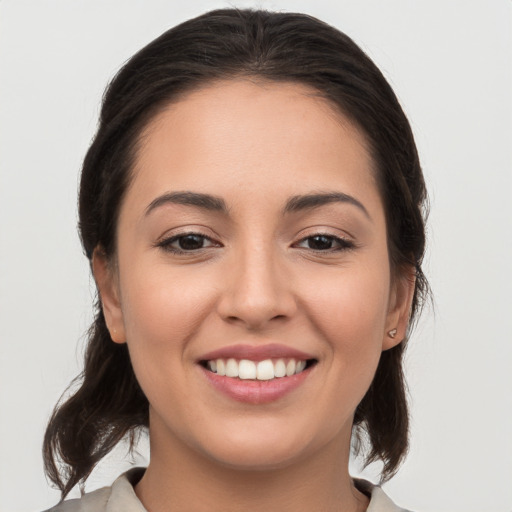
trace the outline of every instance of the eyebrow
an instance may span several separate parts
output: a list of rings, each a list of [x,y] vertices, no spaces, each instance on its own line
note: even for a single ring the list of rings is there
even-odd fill
[[[223,213],[227,213],[228,209],[224,200],[221,198],[208,194],[192,192],[169,192],[156,198],[150,203],[146,209],[145,214],[147,216],[154,210],[166,204],[176,204],[192,206],[211,211],[215,211]]]
[[[166,193],[154,199],[146,208],[145,215],[149,215],[152,211],[166,204],[178,204],[198,207],[210,211],[214,211],[227,214],[228,210],[226,203],[222,198],[208,194],[185,191],[173,192]],[[355,206],[360,209],[370,220],[371,218],[367,210],[361,202],[352,196],[341,192],[325,192],[293,196],[287,201],[283,211],[286,214],[319,207],[336,202],[343,203],[347,203]]]
[[[327,192],[325,193],[316,193],[304,195],[292,196],[287,202],[284,208],[284,213],[290,213],[320,207],[332,203],[347,203],[356,207],[362,211],[368,219],[372,220],[364,205],[358,200],[352,196],[341,192]]]

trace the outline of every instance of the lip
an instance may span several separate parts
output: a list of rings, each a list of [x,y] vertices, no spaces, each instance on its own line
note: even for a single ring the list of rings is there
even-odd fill
[[[240,402],[251,404],[263,404],[273,402],[278,400],[299,387],[309,376],[316,365],[308,367],[300,373],[287,377],[281,377],[266,381],[238,379],[219,375],[210,371],[204,366],[204,362],[217,359],[246,359],[257,362],[269,359],[317,360],[314,355],[281,344],[271,343],[272,344],[258,345],[239,344],[224,347],[204,354],[197,361],[199,367],[208,381],[214,388],[230,398]]]
[[[304,383],[314,369],[314,365],[293,376],[272,379],[267,381],[251,380],[244,380],[218,375],[201,366],[199,367],[208,381],[214,388],[230,398],[242,403],[253,404],[264,404],[276,401],[290,393]]]
[[[206,353],[198,359],[198,362],[219,359],[226,359],[233,358],[238,360],[243,359],[248,359],[257,362],[267,359],[288,358],[293,358],[297,360],[302,360],[315,359],[315,356],[301,351],[294,348],[279,344],[256,345],[239,344],[225,347]]]

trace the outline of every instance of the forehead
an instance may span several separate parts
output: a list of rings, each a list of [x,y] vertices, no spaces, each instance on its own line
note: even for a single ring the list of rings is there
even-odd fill
[[[136,188],[146,190],[148,196],[166,191],[193,189],[201,192],[218,193],[221,187],[238,195],[243,191],[254,195],[282,189],[289,195],[305,193],[312,190],[331,189],[337,184],[347,193],[354,192],[354,188],[375,190],[373,164],[366,139],[359,129],[334,106],[313,89],[300,84],[253,81],[240,79],[218,82],[187,94],[161,111],[147,126],[141,138],[134,171]]]
[[[173,129],[175,137],[183,136],[182,143],[188,134],[187,129],[191,129],[197,142],[209,142],[212,129],[216,132],[216,143],[224,136],[235,143],[245,136],[254,142],[268,143],[272,140],[280,142],[286,139],[306,137],[310,138],[312,130],[318,132],[321,126],[319,136],[327,143],[334,138],[338,143],[340,135],[345,139],[349,138],[366,152],[368,148],[366,138],[359,128],[342,113],[340,107],[327,99],[317,90],[303,84],[288,82],[275,82],[256,79],[234,79],[230,80],[219,80],[181,96],[169,104],[148,123],[141,136],[143,142],[142,155],[149,138],[157,143],[158,134],[168,136]],[[277,125],[283,126],[287,131],[270,130]],[[197,139],[203,134],[208,136],[204,139]],[[236,133],[231,129],[236,125]]]

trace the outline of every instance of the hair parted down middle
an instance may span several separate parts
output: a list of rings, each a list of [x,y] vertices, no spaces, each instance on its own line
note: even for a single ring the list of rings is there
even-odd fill
[[[240,77],[278,82],[293,82],[310,86],[361,129],[371,149],[377,181],[386,213],[390,265],[395,272],[406,267],[415,270],[416,284],[411,314],[412,323],[427,293],[427,283],[421,268],[425,245],[426,190],[410,125],[394,93],[377,67],[351,39],[333,27],[307,15],[248,10],[225,9],[210,12],[176,26],[143,48],[124,65],[109,85],[104,96],[98,130],[84,160],[81,177],[79,201],[79,229],[85,254],[91,260],[95,249],[100,248],[110,260],[116,260],[116,226],[121,203],[131,180],[141,133],[154,116],[170,103],[178,101],[182,95],[214,81]],[[85,481],[95,466],[118,442],[127,437],[133,447],[137,432],[148,426],[148,402],[135,378],[126,345],[112,343],[98,298],[95,305],[95,320],[90,328],[83,372],[77,379],[78,389],[57,405],[49,421],[43,447],[46,474],[60,488],[63,499],[75,485]],[[408,448],[408,412],[402,362],[407,339],[395,347],[383,352],[373,382],[355,412],[353,432],[357,439],[367,438],[366,462],[383,461],[382,480],[389,479],[398,468]]]

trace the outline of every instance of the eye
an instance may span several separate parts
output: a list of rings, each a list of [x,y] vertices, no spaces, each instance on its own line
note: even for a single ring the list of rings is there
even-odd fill
[[[309,249],[316,251],[334,251],[348,249],[355,247],[353,243],[345,239],[331,235],[323,234],[318,234],[301,239],[296,245],[297,247]]]
[[[220,245],[216,243],[207,236],[197,233],[185,233],[170,237],[161,241],[157,245],[167,251],[177,253],[182,253],[198,251],[205,248],[218,246]]]

